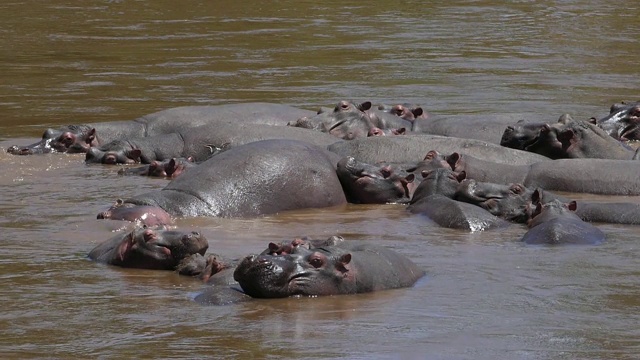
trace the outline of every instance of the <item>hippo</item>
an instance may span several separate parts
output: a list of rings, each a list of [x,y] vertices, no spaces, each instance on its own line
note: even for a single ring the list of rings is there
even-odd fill
[[[245,293],[253,298],[280,298],[294,296],[322,296],[360,293],[414,286],[412,285],[426,273],[414,263],[404,256],[386,248],[360,243],[353,245],[349,241],[333,246],[326,246],[315,248],[296,247],[292,252],[284,255],[252,255],[244,258],[235,269],[233,276]]]
[[[190,157],[196,162],[203,162],[212,156],[240,145],[255,141],[270,139],[289,139],[298,140],[324,147],[339,141],[333,136],[299,128],[237,122],[222,123],[210,124],[161,135],[118,140],[102,146],[91,148],[87,153],[85,159],[87,163],[122,164],[142,162],[148,164],[154,161],[161,161],[170,159],[174,157]]]
[[[534,143],[538,136],[542,127],[549,124],[545,122],[525,120],[526,119],[520,119],[514,124],[509,125],[505,128],[500,141],[500,145],[510,148],[522,150],[527,150],[528,146]]]
[[[406,129],[413,130],[413,122],[415,119],[415,115],[406,108],[401,105],[398,105],[391,108],[389,112],[371,108],[366,111],[373,126],[382,129]]]
[[[464,179],[456,190],[455,199],[477,205],[487,210],[492,214],[512,222],[525,223],[531,218],[536,201],[544,203],[556,200],[565,203],[571,202],[567,198],[536,187],[527,187],[517,183],[508,185],[477,181],[470,179]],[[577,209],[574,213],[584,221],[634,225],[640,225],[640,203],[626,202],[581,201],[577,201]],[[534,193],[542,200],[534,200]]]
[[[198,232],[186,232],[174,230],[155,230],[148,228],[137,228],[124,234],[119,234],[95,247],[88,255],[91,259],[99,262],[122,267],[161,270],[174,270],[183,259],[194,254],[204,254],[208,247],[208,241]]]
[[[191,157],[186,158],[171,158],[170,160],[158,161],[153,161],[149,164],[137,167],[121,168],[118,172],[119,175],[132,176],[130,175],[139,176],[144,176],[166,178],[172,179],[177,177],[196,165]]]
[[[300,141],[275,139],[253,142],[230,149],[200,164],[181,176],[171,181],[165,188],[133,197],[123,201],[124,209],[131,211],[129,207],[145,206],[154,207],[175,217],[213,216],[218,217],[250,217],[271,214],[287,210],[336,206],[346,204],[346,199],[336,172],[336,165],[339,159],[336,155],[314,145]],[[117,208],[111,211],[111,217],[121,216]]]
[[[367,135],[368,137],[371,136],[388,136],[399,135],[403,135],[407,134],[407,132],[406,128],[397,128],[383,129],[376,127],[372,127],[369,131]]]
[[[208,106],[187,106],[168,109],[146,115],[131,121],[116,121],[66,126],[58,130],[49,129],[44,132],[42,140],[24,147],[14,146],[6,150],[11,154],[21,155],[56,152],[64,152],[86,153],[89,148],[106,144],[112,141],[125,138],[143,137],[171,133],[190,127],[195,127],[207,124],[233,122],[284,126],[289,122],[304,116],[311,116],[313,112],[286,105],[266,103],[245,103]]]
[[[504,114],[502,115],[460,115],[444,117],[430,117],[426,119],[419,118],[414,121],[414,125],[412,129],[413,133],[420,133],[478,140],[497,145],[501,143],[505,127],[511,125],[517,121],[523,119],[524,114]],[[535,120],[522,120],[525,121],[537,121]]]
[[[466,173],[455,173],[449,169],[443,168],[423,171],[423,180],[415,191],[407,209],[410,213],[424,215],[440,226],[449,228],[458,229],[474,232],[499,227],[506,226],[507,222],[497,217],[480,207],[467,203],[454,200],[458,188],[465,177]]]
[[[151,226],[169,225],[173,224],[173,219],[171,215],[162,209],[155,206],[143,205],[137,205],[126,203],[121,199],[117,199],[115,203],[108,209],[98,214],[96,219],[124,220],[134,222],[141,225],[153,227]]]
[[[533,200],[536,205],[536,208],[527,224],[529,229],[521,239],[524,243],[532,245],[546,244],[553,245],[576,244],[601,244],[605,239],[605,234],[600,230],[594,226],[584,221],[574,213],[577,206],[575,200],[568,203],[563,203],[556,199],[550,202],[545,203],[541,203],[537,191],[533,196]]]
[[[610,109],[610,114],[596,121],[596,125],[603,129],[606,133],[615,139],[623,141],[632,140],[640,140],[640,102],[613,104]]]
[[[343,188],[348,201],[352,203],[362,203],[366,204],[383,203],[406,203],[410,200],[413,186],[412,185],[415,176],[412,174],[397,174],[392,167],[387,165],[380,166],[376,166],[357,161],[352,157],[345,157],[338,162],[337,167],[337,174]]]
[[[514,165],[528,165],[550,159],[540,155],[520,150],[510,149],[497,145],[478,140],[458,138],[434,135],[418,134],[414,135],[369,137],[340,142],[328,146],[329,150],[338,154],[343,157],[351,156],[360,161],[371,164],[382,162],[399,163],[418,161],[423,158],[424,154],[432,149],[445,154],[455,152],[472,155],[485,160]]]
[[[311,129],[331,134],[341,139],[350,140],[360,137],[366,137],[370,129],[374,126],[366,111],[371,108],[371,102],[364,102],[360,104],[354,104],[348,101],[340,101],[331,112],[320,112],[316,115],[312,117],[305,116],[289,123],[289,126]]]
[[[635,151],[625,144],[611,137],[603,130],[590,121],[575,120],[568,114],[564,114],[553,125],[545,124],[540,126],[536,134],[532,129],[527,133],[535,137],[524,140],[519,144],[526,146],[522,149],[546,156],[552,159],[571,158],[595,158],[628,160],[633,159],[637,156]],[[515,130],[511,131],[512,127],[508,127],[503,135],[503,139],[512,137]],[[502,145],[520,145],[515,141],[501,141]]]
[[[481,160],[465,154],[454,155],[458,160],[449,159],[453,170],[457,172],[465,171],[468,178],[472,178],[478,181],[506,184],[511,183],[519,183],[527,187],[534,189],[538,187],[546,190],[611,195],[640,195],[640,167],[632,165],[636,163],[625,160],[595,159],[564,159],[540,161],[529,165],[513,165]]]

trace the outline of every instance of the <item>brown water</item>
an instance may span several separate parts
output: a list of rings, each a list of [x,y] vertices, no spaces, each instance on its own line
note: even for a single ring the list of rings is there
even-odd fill
[[[318,237],[341,234],[349,239],[362,239],[402,251],[423,267],[428,275],[414,288],[354,296],[269,300],[222,307],[202,307],[190,299],[202,286],[197,281],[168,272],[125,270],[88,262],[86,252],[128,225],[95,219],[95,215],[116,199],[165,186],[163,180],[119,177],[113,167],[84,165],[80,155],[10,156],[3,151],[10,145],[31,143],[48,125],[130,119],[162,109],[184,105],[256,101],[284,103],[312,109],[342,100],[421,103],[435,115],[525,113],[553,120],[566,111],[579,118],[604,115],[613,101],[638,100],[640,22],[636,21],[639,4],[592,0],[542,1],[405,1],[401,2],[301,1],[242,2],[224,1],[18,1],[0,3],[0,294],[0,352],[3,358],[415,358],[442,359],[633,359],[640,353],[640,230],[635,226],[598,225],[608,236],[606,243],[595,247],[531,248],[517,242],[524,228],[471,234],[435,227],[424,218],[407,216],[402,206],[350,206],[339,209],[311,210],[247,220],[199,218],[178,221],[181,228],[196,228],[208,237],[212,250],[233,257],[260,250],[266,243],[303,235]]]

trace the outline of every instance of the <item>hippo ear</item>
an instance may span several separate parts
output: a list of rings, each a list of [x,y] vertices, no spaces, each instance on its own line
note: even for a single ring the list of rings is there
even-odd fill
[[[141,153],[142,154],[140,149],[133,149],[127,152],[127,157],[137,162],[140,162]]]
[[[96,130],[95,128],[91,128],[87,133],[85,137],[85,143],[91,146],[91,144],[95,141],[96,137]]]
[[[403,179],[407,182],[405,183],[411,183],[415,180],[415,176],[414,174],[410,174],[408,175]]]
[[[466,180],[466,172],[464,171],[462,171],[456,174],[456,179],[458,182],[462,182],[465,178]]]
[[[369,101],[365,101],[357,106],[358,109],[363,112],[368,110],[371,109],[372,103]]]
[[[176,165],[176,161],[173,157],[165,167],[165,173],[170,177],[175,171],[177,166]]]
[[[587,121],[592,124],[595,125],[597,124],[597,119],[594,117],[590,117]]]
[[[532,215],[531,214],[531,218],[534,218],[540,214],[542,210],[542,204],[538,202],[536,205],[536,207]]]
[[[411,110],[411,111],[416,118],[424,114],[424,112],[422,108],[421,107],[417,107]]]
[[[542,189],[537,188],[532,195],[532,203],[541,203],[543,197],[542,190]]]
[[[127,258],[133,248],[134,243],[135,245],[135,240],[134,231],[132,231],[132,232],[125,236],[125,237],[122,241],[118,246],[116,250],[116,255],[118,260],[122,262],[123,261]]]
[[[571,114],[564,114],[560,116],[558,120],[558,123],[566,124],[574,120],[573,119],[570,115]]]
[[[404,135],[406,132],[406,128],[402,127],[402,128],[397,129],[392,132],[396,135]]]
[[[425,156],[423,159],[424,160],[432,160],[438,157],[439,155],[439,153],[435,150],[430,150]]]
[[[421,172],[421,176],[424,178],[426,178],[435,170],[422,170]]]
[[[340,257],[336,262],[336,268],[340,271],[346,274],[349,270],[347,265],[351,262],[352,254],[348,253],[340,256]]]
[[[454,152],[446,158],[447,163],[450,165],[451,169],[451,170],[455,170],[459,163],[461,158],[460,154],[456,152]]]
[[[567,208],[571,211],[573,211],[575,212],[577,208],[577,204],[576,201],[571,201],[571,202],[567,204]]]

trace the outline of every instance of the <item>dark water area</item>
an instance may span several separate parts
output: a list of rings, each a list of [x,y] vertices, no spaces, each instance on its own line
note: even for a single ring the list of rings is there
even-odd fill
[[[337,1],[208,2],[196,1],[88,1],[77,3],[58,1],[11,1],[0,3],[0,301],[0,352],[5,359],[46,358],[239,358],[594,359],[635,359],[640,351],[640,234],[639,227],[597,224],[608,235],[604,245],[589,247],[525,247],[518,241],[525,229],[517,224],[505,230],[471,233],[439,228],[424,218],[408,215],[401,205],[370,206],[350,205],[341,208],[297,211],[253,219],[180,218],[178,227],[198,230],[208,238],[211,250],[234,258],[261,250],[266,243],[305,235],[320,238],[336,234],[385,246],[407,255],[426,270],[427,276],[412,288],[353,296],[263,300],[222,307],[201,306],[191,300],[203,287],[198,281],[169,272],[120,269],[92,263],[85,256],[95,245],[132,226],[94,217],[117,199],[164,187],[166,180],[117,176],[117,167],[84,165],[83,155],[12,156],[5,152],[9,145],[33,143],[46,128],[73,123],[127,120],[171,107],[261,101],[288,104],[308,109],[335,105],[339,100],[418,103],[434,115],[507,114],[555,121],[564,112],[578,118],[603,117],[613,102],[639,100],[638,4],[597,1],[415,1],[366,3]],[[575,198],[609,199],[581,194]],[[620,201],[640,201],[636,196]]]

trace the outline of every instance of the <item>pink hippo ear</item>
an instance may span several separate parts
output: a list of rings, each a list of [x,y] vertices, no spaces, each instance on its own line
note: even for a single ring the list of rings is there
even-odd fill
[[[91,128],[87,133],[85,137],[85,143],[89,145],[90,146],[95,146],[98,144],[93,144],[96,139],[96,130],[95,128]]]
[[[131,251],[134,247],[135,241],[135,235],[133,230],[132,232],[127,235],[118,246],[116,250],[117,257],[120,261],[124,261],[128,256]]]
[[[575,212],[577,208],[577,204],[576,201],[571,201],[571,202],[567,204],[567,208],[571,211]]]
[[[349,253],[340,256],[336,263],[336,268],[341,272],[345,274],[348,273],[349,270],[348,265],[351,261],[352,255]]]
[[[395,135],[404,135],[406,132],[406,128],[402,127],[402,128],[392,130],[392,133]]]
[[[462,182],[465,178],[466,180],[466,172],[464,171],[462,171],[456,174],[456,179],[458,182]]]
[[[127,157],[135,161],[136,162],[140,162],[141,160],[141,150],[139,149],[132,149],[127,152]]]
[[[432,160],[438,157],[439,155],[439,153],[435,150],[430,150],[425,156],[423,159],[424,160]]]

